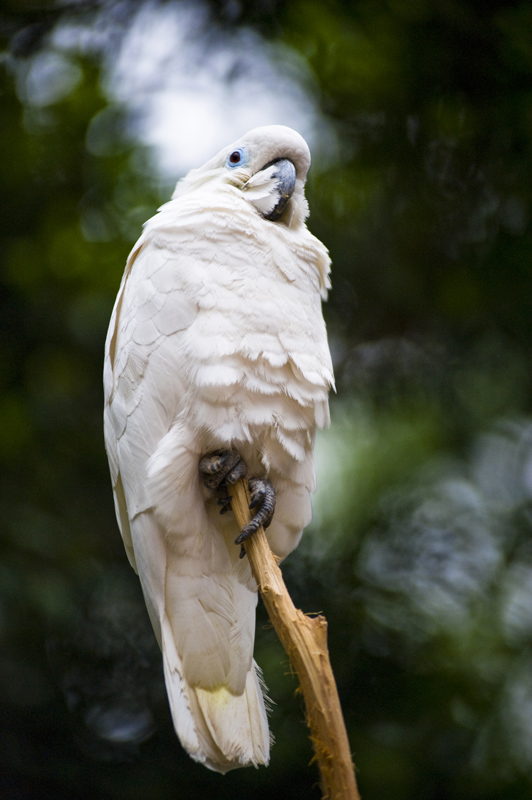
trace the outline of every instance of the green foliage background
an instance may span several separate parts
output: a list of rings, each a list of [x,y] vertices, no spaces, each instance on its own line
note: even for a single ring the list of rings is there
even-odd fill
[[[322,610],[329,620],[330,648],[363,795],[368,800],[525,800],[532,790],[532,425],[531,362],[532,10],[529,2],[454,0],[299,0],[243,2],[211,2],[208,34],[223,40],[238,28],[252,28],[266,41],[294,52],[305,63],[319,110],[336,135],[330,152],[319,150],[309,182],[310,227],[332,251],[334,289],[325,310],[334,354],[339,394],[332,401],[333,428],[319,440],[320,484],[312,527],[283,570],[294,599],[306,612]],[[128,567],[115,521],[101,430],[101,365],[106,327],[126,257],[142,223],[171,192],[150,171],[149,154],[131,133],[126,109],[108,98],[101,50],[68,53],[69,86],[47,103],[35,103],[28,88],[32,64],[55,47],[52,33],[67,22],[102,28],[102,15],[113,15],[123,36],[140,2],[32,6],[10,0],[0,18],[4,42],[1,88],[0,162],[1,228],[0,459],[3,466],[0,547],[0,796],[9,800],[107,798],[320,797],[295,680],[263,612],[259,611],[256,653],[275,704],[270,724],[277,740],[269,769],[239,771],[222,778],[195,764],[182,752],[171,727],[157,651],[135,577]],[[209,47],[209,36],[198,30],[198,46]]]

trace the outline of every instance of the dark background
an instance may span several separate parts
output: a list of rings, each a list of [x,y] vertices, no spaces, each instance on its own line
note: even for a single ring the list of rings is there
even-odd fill
[[[199,14],[193,38],[199,57],[251,31],[299,82],[322,120],[313,141],[314,163],[308,186],[311,230],[331,248],[334,290],[325,308],[337,378],[337,396],[332,399],[332,428],[318,441],[319,483],[314,522],[283,570],[295,602],[307,612],[324,611],[329,623],[331,655],[364,799],[372,800],[526,800],[532,792],[532,366],[531,361],[532,5],[524,1],[392,0],[181,3],[82,2],[60,7],[7,0],[0,15],[2,38],[0,149],[1,238],[0,461],[3,468],[0,514],[0,796],[6,800],[106,798],[319,798],[318,779],[294,677],[263,611],[259,609],[256,654],[275,704],[270,723],[276,738],[270,767],[217,776],[189,760],[172,732],[159,655],[116,525],[102,437],[102,353],[106,328],[128,250],[178,176],[153,168],[153,154],[138,134],[143,112],[111,91],[106,76],[138,13],[157,15],[165,8]],[[254,59],[252,50],[237,54],[225,81],[243,81],[238,59]],[[79,32],[66,43],[60,32],[69,26]],[[282,81],[270,91],[288,91]]]

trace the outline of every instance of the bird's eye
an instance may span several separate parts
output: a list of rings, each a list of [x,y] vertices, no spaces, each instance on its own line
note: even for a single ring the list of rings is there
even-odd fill
[[[227,166],[232,167],[243,166],[245,162],[245,151],[242,149],[236,149],[229,154],[227,161]]]

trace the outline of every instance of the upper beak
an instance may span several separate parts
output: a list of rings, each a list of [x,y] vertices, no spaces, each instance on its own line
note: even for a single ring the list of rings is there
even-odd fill
[[[296,180],[296,170],[294,164],[288,159],[279,159],[267,164],[252,176],[242,188],[246,193],[248,199],[261,215],[267,220],[276,221],[281,217],[294,191]]]
[[[296,181],[296,170],[294,164],[288,159],[281,159],[263,166],[263,170],[273,166],[275,168],[271,172],[271,176],[275,181],[275,187],[274,191],[278,198],[270,212],[263,216],[270,221],[275,221],[281,217],[294,190]]]

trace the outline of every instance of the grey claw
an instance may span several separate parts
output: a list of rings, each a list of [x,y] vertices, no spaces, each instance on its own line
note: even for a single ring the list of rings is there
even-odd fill
[[[254,533],[256,532],[261,525],[266,529],[271,522],[274,513],[276,496],[274,488],[270,481],[265,479],[251,478],[248,483],[251,493],[251,501],[248,507],[253,508],[259,506],[258,512],[255,515],[243,528],[241,532],[235,541],[235,544],[241,544]]]

